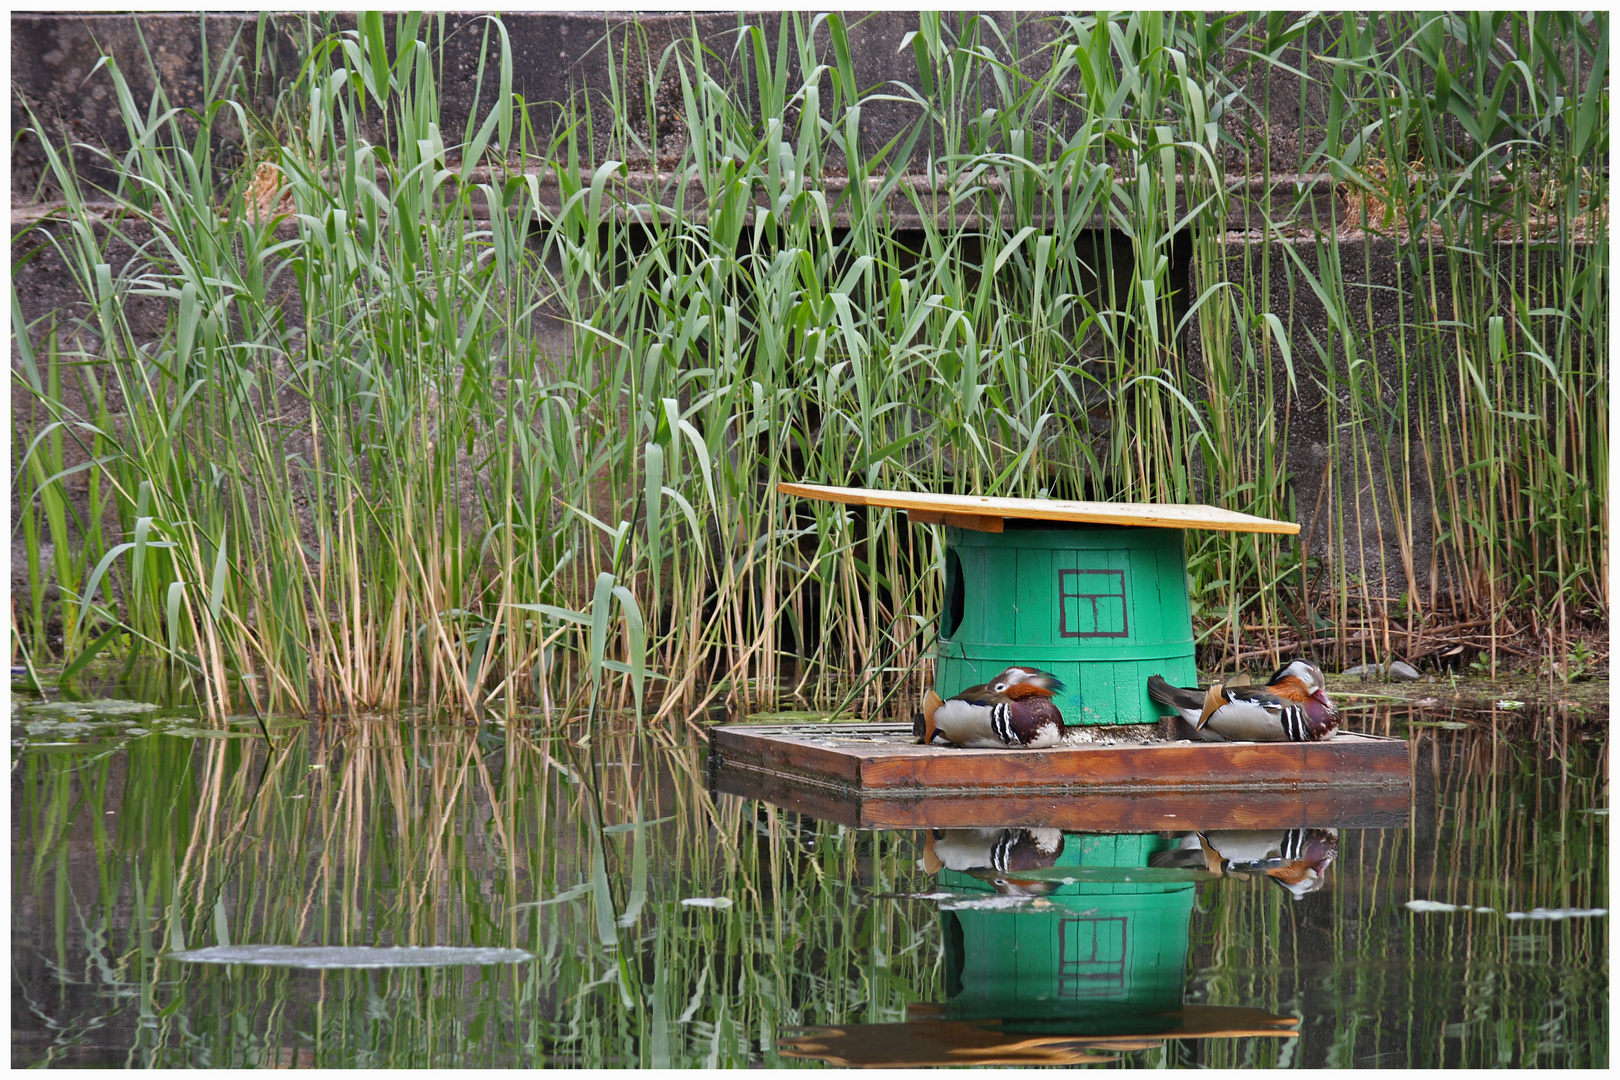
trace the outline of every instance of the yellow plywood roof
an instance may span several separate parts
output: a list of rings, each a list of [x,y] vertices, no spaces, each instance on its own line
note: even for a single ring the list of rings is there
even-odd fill
[[[807,498],[848,504],[895,508],[930,515],[947,515],[999,519],[1027,519],[1151,527],[1288,534],[1298,534],[1299,524],[1258,517],[1201,504],[1108,503],[1044,499],[972,496],[840,487],[783,482],[777,486],[780,493]]]

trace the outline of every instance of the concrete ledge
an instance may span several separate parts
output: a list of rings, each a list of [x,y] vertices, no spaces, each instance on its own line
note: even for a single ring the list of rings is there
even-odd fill
[[[13,130],[30,126],[30,109],[57,137],[102,146],[117,155],[130,145],[103,55],[114,57],[143,111],[160,83],[170,104],[183,109],[202,104],[205,84],[237,64],[248,90],[262,106],[295,77],[304,43],[329,29],[353,29],[353,14],[320,17],[285,13],[152,14],[42,13],[12,15]],[[694,44],[703,50],[706,69],[750,110],[753,54],[736,32],[743,22],[761,27],[772,54],[786,25],[789,87],[803,81],[790,20],[809,30],[815,17],[779,13],[641,14],[520,11],[503,15],[513,57],[513,90],[522,96],[536,132],[550,133],[572,99],[600,108],[617,97],[629,104],[641,156],[632,166],[649,172],[673,166],[688,142],[677,63],[666,61],[673,45],[689,60]],[[1233,99],[1220,122],[1231,137],[1216,150],[1222,170],[1234,175],[1289,174],[1322,138],[1328,118],[1328,67],[1321,59],[1331,24],[1317,20],[1290,47],[1291,63],[1304,64],[1305,82],[1286,65],[1251,66],[1256,52],[1240,38],[1224,53],[1229,81],[1248,84],[1262,70],[1269,81],[1263,117],[1242,99]],[[880,150],[920,114],[902,89],[920,84],[917,61],[905,38],[920,26],[915,12],[844,12],[855,84],[863,96],[859,140],[866,155]],[[421,33],[434,50],[444,139],[459,143],[477,106],[481,112],[498,91],[498,65],[479,61],[490,23],[480,14],[447,14],[425,19]],[[1052,13],[954,12],[942,16],[947,36],[973,36],[999,61],[1038,79],[1052,69],[1051,42],[1061,30],[1061,16]],[[44,178],[45,158],[36,138],[25,137],[12,145],[14,198],[30,201]],[[1072,74],[1045,107],[1042,121],[1064,130],[1076,107],[1062,96],[1079,89]],[[914,149],[911,170],[942,153],[943,130],[935,128]],[[215,149],[224,165],[241,154],[244,134],[221,129]],[[833,63],[831,27],[822,19],[811,38],[817,62]],[[1245,31],[1259,49],[1271,33],[1264,19],[1252,19]],[[582,149],[592,163],[606,159],[606,143]],[[824,119],[833,120],[830,81],[821,96]],[[1257,155],[1250,135],[1265,130],[1264,156]],[[111,173],[95,164],[98,182],[112,182]],[[987,70],[977,90],[995,90]],[[395,19],[385,19],[385,35],[395,34]],[[1304,13],[1291,13],[1283,24],[1294,25]]]

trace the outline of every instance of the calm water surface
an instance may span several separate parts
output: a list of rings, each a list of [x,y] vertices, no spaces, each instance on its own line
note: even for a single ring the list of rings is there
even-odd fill
[[[1094,1063],[1110,1067],[1606,1067],[1609,1058],[1607,876],[1606,717],[1550,715],[1528,707],[1363,709],[1351,725],[1413,740],[1412,804],[1282,808],[1248,828],[1136,834],[1018,820],[1003,827],[865,831],[715,789],[703,747],[600,731],[583,747],[506,729],[378,720],[341,725],[271,720],[268,744],[252,719],[212,732],[178,711],[113,702],[44,705],[21,698],[12,706],[13,1061],[17,1066],[328,1067],[738,1066],[819,1067],[825,1063]],[[258,953],[256,947],[328,946],[313,960]],[[179,957],[224,947],[233,963],[195,963]],[[393,946],[440,946],[433,952],[375,952]]]

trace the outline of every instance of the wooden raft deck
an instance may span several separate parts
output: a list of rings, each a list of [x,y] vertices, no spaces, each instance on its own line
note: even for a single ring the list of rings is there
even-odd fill
[[[907,724],[725,725],[712,730],[711,756],[715,787],[721,792],[758,798],[857,828],[1042,826],[1109,831],[1270,827],[1282,820],[1297,826],[1397,827],[1405,824],[1411,782],[1405,741],[1346,732],[1320,743],[1235,743],[1087,744],[1034,751],[978,750],[916,745]]]

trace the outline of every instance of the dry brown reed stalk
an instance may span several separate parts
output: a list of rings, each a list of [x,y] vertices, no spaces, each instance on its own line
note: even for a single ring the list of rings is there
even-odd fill
[[[49,235],[85,299],[85,318],[45,340],[20,322],[18,381],[48,425],[27,463],[23,543],[33,553],[27,647],[43,661],[54,617],[64,629],[64,664],[145,649],[185,676],[221,723],[250,677],[255,707],[358,714],[416,699],[469,715],[516,714],[532,695],[558,727],[661,686],[657,723],[693,722],[719,679],[728,709],[747,712],[790,689],[824,703],[855,678],[868,712],[923,662],[910,631],[937,618],[939,537],[879,514],[860,523],[778,498],[782,478],[980,493],[1198,502],[1311,522],[1311,548],[1192,536],[1188,556],[1205,664],[1309,652],[1333,666],[1456,640],[1496,662],[1541,656],[1547,624],[1561,652],[1607,620],[1606,445],[1597,402],[1607,399],[1606,104],[1595,70],[1607,23],[1574,13],[1306,16],[1296,24],[1138,12],[1054,17],[1010,81],[990,22],[918,16],[915,83],[897,84],[919,121],[869,158],[843,19],[784,19],[776,42],[745,18],[734,57],[683,39],[643,61],[660,79],[640,84],[616,69],[606,99],[574,98],[557,132],[536,132],[508,93],[464,133],[442,131],[430,24],[402,15],[394,35],[315,35],[279,123],[247,149],[254,171],[229,174],[201,141],[119,99],[136,141],[111,219],[89,197],[69,149],[43,140],[72,227]],[[666,176],[631,172],[648,155],[634,86],[676,97],[689,141]],[[68,436],[82,441],[105,521],[71,557]],[[1328,101],[1326,124],[1307,116],[1288,147],[1270,108],[1274,83]],[[1330,177],[1339,197],[1288,201],[1289,177]],[[162,309],[158,340],[129,317],[136,297]],[[497,32],[487,62],[510,85],[512,56]],[[1265,196],[1237,198],[1237,159]],[[914,216],[920,239],[895,233],[896,208]],[[391,72],[386,87],[353,82],[359,69]],[[638,56],[634,23],[607,36]],[[935,162],[926,185],[908,175],[915,160]],[[363,105],[382,128],[351,126]]]

